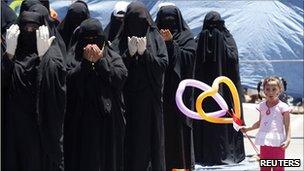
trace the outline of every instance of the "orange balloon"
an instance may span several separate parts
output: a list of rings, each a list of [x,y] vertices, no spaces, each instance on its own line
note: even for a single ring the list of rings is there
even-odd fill
[[[218,118],[207,115],[206,114],[204,110],[202,108],[202,103],[205,98],[210,96],[211,97],[215,95],[218,91],[219,87],[219,84],[222,83],[226,84],[228,86],[233,98],[233,106],[235,114],[234,117],[240,119],[241,116],[240,111],[240,102],[238,93],[236,88],[232,81],[227,77],[223,76],[220,76],[215,79],[212,85],[211,89],[209,89],[205,91],[199,95],[196,101],[196,109],[200,116],[205,120],[209,122],[214,123],[224,124],[233,123],[233,118]]]

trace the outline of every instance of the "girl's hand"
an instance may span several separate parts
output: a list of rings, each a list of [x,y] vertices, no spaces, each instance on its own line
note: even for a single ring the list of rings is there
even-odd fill
[[[282,143],[281,146],[282,148],[287,149],[287,147],[288,147],[290,143],[290,139],[288,139]]]
[[[242,133],[246,133],[248,130],[249,129],[245,126],[240,126],[240,129],[239,129]]]

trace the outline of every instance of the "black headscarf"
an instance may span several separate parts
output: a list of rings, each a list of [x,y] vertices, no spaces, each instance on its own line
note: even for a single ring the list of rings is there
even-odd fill
[[[228,32],[229,33],[224,24],[224,20],[222,20],[220,15],[219,13],[215,11],[210,11],[212,12],[207,13],[205,17],[203,27],[201,32],[199,35],[198,44],[203,45],[197,49],[197,56],[201,57],[203,62],[206,60],[212,61],[216,61],[217,56],[222,56],[221,51],[224,48],[222,43],[224,38],[223,36]],[[206,59],[207,54],[209,56],[214,56],[211,58]]]
[[[176,7],[172,5],[168,5],[170,6],[165,6],[161,7],[157,15],[155,23],[156,23],[158,28],[161,29],[169,29],[170,31],[173,35],[180,32],[188,30],[190,30],[187,24],[184,20],[179,9]]]
[[[47,12],[50,12],[50,5],[49,0],[39,0],[44,7],[47,7],[45,8],[49,11]]]
[[[107,43],[106,37],[101,24],[97,19],[93,18],[89,18],[82,22],[79,27],[79,31],[78,33],[79,35],[78,40],[75,51],[75,56],[76,60],[80,60],[82,58],[83,52],[83,48],[88,44],[96,44],[101,50],[105,43]]]
[[[128,5],[123,24],[122,25],[118,34],[117,39],[119,39],[119,50],[123,50],[122,54],[128,47],[127,42],[128,44],[128,37],[136,36],[139,37],[143,37],[147,36],[148,39],[149,32],[154,32],[157,28],[150,15],[148,11],[143,3],[138,1],[134,1],[136,2],[133,2]],[[147,47],[149,47],[149,42],[147,38]]]
[[[70,46],[69,45],[70,40],[75,29],[80,25],[82,21],[89,18],[90,16],[89,10],[87,4],[83,1],[78,0],[72,4],[69,8],[65,17],[58,27],[58,30],[62,37],[65,43],[66,47]]]
[[[45,22],[49,29],[50,33],[50,37],[53,36],[55,36],[56,37],[54,41],[57,43],[62,53],[62,55],[64,58],[65,59],[67,53],[66,52],[66,47],[64,42],[62,38],[55,25],[55,23],[53,19],[50,16],[49,12],[46,7],[40,4],[36,4],[32,6],[31,6],[29,10],[29,11],[36,12],[42,15],[45,21]]]
[[[94,44],[98,45],[100,49],[104,46],[102,45],[108,45],[108,43],[104,32],[101,24],[98,20],[93,18],[89,18],[82,22],[78,28],[75,31],[72,38],[73,44],[69,48],[67,56],[67,70],[70,70],[76,67],[83,58],[83,48],[88,44]],[[95,37],[92,39],[86,39],[89,37]]]
[[[31,7],[36,4],[43,4],[38,0],[24,0],[21,4],[20,9],[20,13],[18,14],[20,14],[25,11],[29,11],[30,7]]]
[[[128,5],[124,20],[124,32],[126,36],[131,36],[143,37],[147,34],[148,30],[148,27],[150,27],[154,25],[154,23],[148,11],[144,5],[143,3],[136,1],[137,2],[133,2]]]
[[[39,26],[43,25],[44,23],[44,21],[42,17],[39,13],[33,12],[25,11],[21,13],[18,19],[18,23],[20,31],[20,36],[19,34],[16,52],[16,56],[24,56],[28,54],[36,53],[37,55],[36,32],[35,30],[30,32],[25,30],[25,28],[26,24],[31,23],[35,24]]]
[[[107,36],[108,40],[112,42],[115,38],[123,22],[123,21],[119,19],[115,16],[113,12],[112,11],[110,22],[106,27],[105,30],[105,32]]]

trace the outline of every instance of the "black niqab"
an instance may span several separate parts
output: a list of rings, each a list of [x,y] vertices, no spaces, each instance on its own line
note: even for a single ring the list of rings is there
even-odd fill
[[[19,14],[20,14],[25,11],[29,11],[30,7],[32,7],[34,5],[39,4],[43,4],[38,0],[26,0],[22,1],[20,8],[20,10]]]
[[[124,28],[126,35],[130,37],[134,36],[139,37],[144,37],[147,33],[149,25],[150,26],[152,26],[153,22],[151,17],[143,3],[137,2],[133,2],[128,5],[124,20]]]
[[[173,35],[178,32],[187,31],[185,30],[190,30],[188,26],[184,20],[179,9],[177,7],[173,6],[162,6],[157,14],[156,20],[157,26],[160,29],[169,29],[170,31]]]
[[[211,30],[215,28],[221,31],[227,30],[224,24],[225,24],[224,19],[223,21],[219,13],[215,11],[210,11],[212,12],[207,13],[205,17],[203,26],[203,30]]]
[[[87,4],[83,1],[77,0],[79,1],[74,2],[69,8],[65,17],[62,22],[58,25],[58,30],[62,37],[65,43],[67,49],[69,46],[69,44],[73,33],[76,28],[80,25],[82,21],[89,18],[90,16],[89,10]]]
[[[20,31],[20,34],[18,38],[17,48],[16,52],[16,56],[23,56],[34,53],[38,54],[37,53],[36,32],[35,30],[31,31],[26,31],[25,28],[27,24],[35,24],[38,26],[40,26],[44,24],[43,18],[42,17],[39,13],[33,12],[23,11],[25,12],[22,12],[19,18],[18,23]],[[36,30],[38,28],[37,26]]]
[[[106,27],[105,30],[105,34],[107,35],[107,39],[112,42],[114,40],[118,33],[123,22],[122,20],[115,16],[113,12],[112,11],[110,22]]]
[[[82,59],[83,52],[83,48],[88,44],[96,44],[101,50],[106,41],[107,42],[105,34],[102,27],[101,23],[96,21],[98,19],[87,19],[81,23],[79,27],[78,38],[78,42],[76,46],[75,53],[75,59],[79,61]]]

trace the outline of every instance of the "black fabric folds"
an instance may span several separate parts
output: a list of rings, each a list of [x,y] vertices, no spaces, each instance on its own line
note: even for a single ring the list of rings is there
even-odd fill
[[[2,0],[1,3],[1,56],[6,50],[6,40],[5,42],[6,31],[10,26],[16,22],[17,17],[14,11],[9,7],[7,3]]]
[[[22,2],[20,8],[20,13],[19,11],[20,14],[25,11],[29,11],[30,7],[34,6],[33,5],[39,4],[43,5],[42,4],[39,0],[25,0],[23,1]]]

